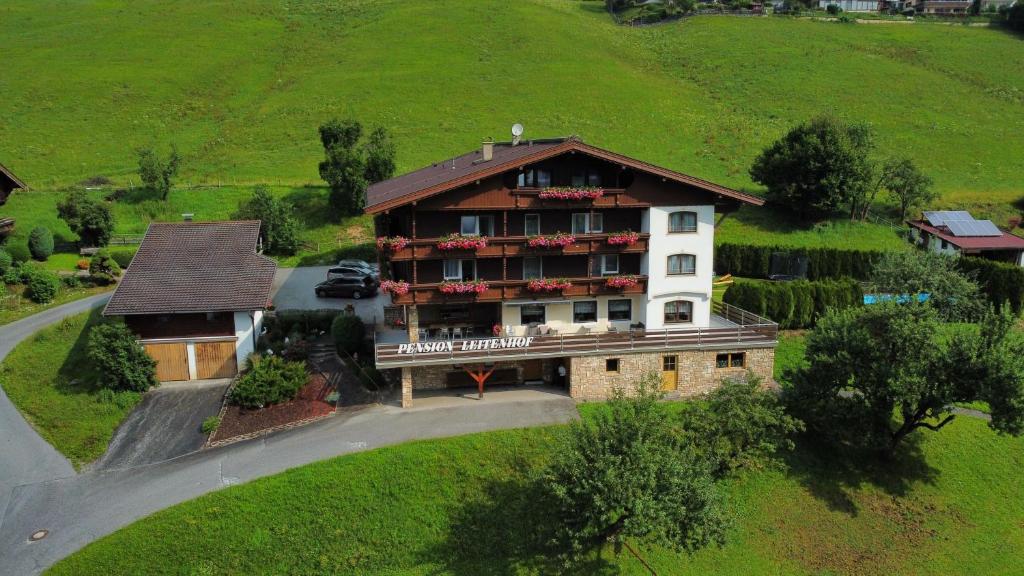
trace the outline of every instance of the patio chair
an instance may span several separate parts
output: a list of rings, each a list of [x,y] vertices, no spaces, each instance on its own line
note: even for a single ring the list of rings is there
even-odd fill
[[[452,329],[452,337],[455,338],[459,339],[463,338],[463,328],[461,327],[456,327]]]
[[[451,338],[451,333],[449,328],[446,327],[444,328],[439,329],[439,338],[443,340],[447,340]]]
[[[418,331],[418,336],[420,341],[424,341],[429,339],[429,332],[428,330],[424,328],[420,328]]]

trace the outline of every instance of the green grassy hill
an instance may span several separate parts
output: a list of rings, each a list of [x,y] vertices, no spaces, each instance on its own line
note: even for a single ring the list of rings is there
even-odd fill
[[[934,24],[894,25],[848,25],[781,18],[707,17],[642,29],[614,26],[597,1],[505,0],[406,2],[395,0],[287,1],[236,0],[196,3],[80,2],[13,0],[0,4],[5,71],[0,80],[0,160],[38,189],[57,189],[97,175],[123,183],[135,178],[135,147],[176,142],[185,156],[181,184],[241,185],[261,182],[290,187],[319,182],[317,125],[331,116],[351,116],[392,129],[398,142],[400,172],[470,149],[486,136],[505,137],[512,122],[524,122],[529,137],[577,133],[587,141],[742,189],[757,190],[745,172],[756,153],[790,126],[824,110],[874,125],[883,151],[907,151],[935,178],[943,207],[966,207],[1005,223],[1024,193],[1024,39],[1003,31]],[[728,221],[721,234],[774,241],[792,230],[756,217]],[[795,237],[797,244],[848,238],[849,229]],[[867,226],[854,232],[885,245],[899,245],[882,230]],[[120,224],[126,233],[142,225],[135,219]],[[185,207],[204,219],[201,203]]]

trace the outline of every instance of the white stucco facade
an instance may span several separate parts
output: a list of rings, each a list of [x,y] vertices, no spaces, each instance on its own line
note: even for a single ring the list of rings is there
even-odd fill
[[[659,206],[648,209],[644,215],[643,229],[650,234],[649,247],[642,263],[642,270],[648,277],[645,312],[643,321],[648,329],[706,327],[710,325],[713,272],[714,207],[710,205],[700,206]],[[664,303],[679,300],[693,302],[693,322],[680,324],[664,322]],[[669,215],[675,212],[694,212],[697,216],[697,232],[669,232]],[[668,257],[680,254],[695,255],[695,275],[668,275]]]
[[[611,296],[580,297],[547,303],[541,300],[535,304],[545,306],[545,320],[543,325],[555,330],[561,334],[576,334],[587,330],[595,332],[605,332],[610,326],[623,331],[628,330],[631,323],[643,322],[646,304],[643,295],[615,295]],[[520,336],[525,335],[526,327],[522,322],[522,303],[502,304],[502,324],[509,335]],[[595,321],[579,322],[574,321],[574,306],[575,302],[596,302],[596,317]],[[619,301],[626,300],[630,302],[630,318],[626,320],[609,320],[609,301]]]
[[[242,370],[249,355],[255,352],[255,343],[262,330],[263,315],[263,311],[259,310],[249,312],[245,311],[240,311],[234,312],[234,325],[236,340],[235,344],[236,352],[236,360],[239,370]]]

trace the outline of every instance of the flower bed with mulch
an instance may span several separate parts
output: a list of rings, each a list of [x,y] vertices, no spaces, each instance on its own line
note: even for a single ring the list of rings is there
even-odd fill
[[[336,408],[325,399],[334,390],[322,373],[311,374],[307,384],[300,389],[295,399],[259,409],[250,409],[228,403],[222,411],[220,425],[208,441],[207,445],[217,445],[232,441],[241,440],[274,430],[289,427],[333,415]]]

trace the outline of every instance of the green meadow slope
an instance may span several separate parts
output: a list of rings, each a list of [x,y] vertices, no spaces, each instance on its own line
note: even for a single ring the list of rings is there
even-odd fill
[[[135,146],[176,141],[186,156],[184,181],[317,183],[317,124],[333,115],[349,115],[395,130],[402,171],[466,149],[487,136],[504,137],[512,121],[524,122],[529,137],[577,132],[588,141],[739,187],[751,186],[745,170],[758,150],[792,124],[824,110],[875,125],[883,150],[907,150],[932,173],[946,196],[980,203],[1017,200],[1024,192],[1019,176],[1024,169],[1024,45],[1021,38],[1001,31],[941,25],[844,25],[777,18],[703,18],[645,29],[616,28],[601,11],[601,3],[563,0],[402,2],[397,0],[287,1],[240,0],[196,3],[7,1],[0,8],[5,71],[0,84],[0,159],[36,187],[58,187],[100,174],[126,180],[133,172]]]

